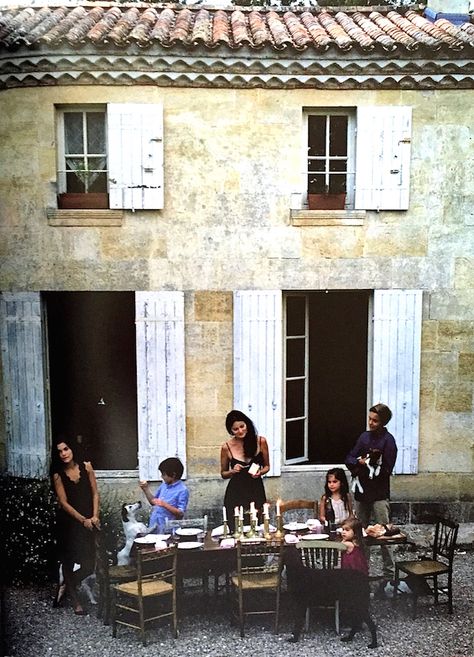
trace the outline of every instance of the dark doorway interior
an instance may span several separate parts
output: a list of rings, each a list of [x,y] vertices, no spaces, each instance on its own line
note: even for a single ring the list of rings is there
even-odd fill
[[[330,291],[311,292],[309,302],[309,412],[308,453],[309,461],[313,463],[343,463],[347,454],[366,425],[368,342],[368,312],[370,291]]]
[[[94,467],[100,470],[136,469],[137,465],[137,412],[135,319],[134,296],[133,292],[48,292],[44,294],[47,313],[50,377],[51,417],[53,436],[60,434],[78,437]]]

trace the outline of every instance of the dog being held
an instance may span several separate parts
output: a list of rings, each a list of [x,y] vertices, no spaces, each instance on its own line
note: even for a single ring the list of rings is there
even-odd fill
[[[156,525],[148,529],[145,524],[139,521],[136,516],[142,505],[140,501],[130,504],[124,503],[121,508],[122,525],[125,538],[125,546],[117,553],[117,565],[130,565],[130,553],[135,539],[139,536],[143,536],[152,533],[156,530]]]
[[[293,635],[289,640],[296,643],[299,639],[304,625],[306,608],[314,604],[330,604],[339,599],[341,608],[349,619],[351,628],[348,634],[341,637],[341,641],[347,642],[351,641],[364,622],[368,627],[371,635],[371,642],[367,648],[377,648],[377,639],[376,626],[370,615],[369,607],[370,601],[370,593],[368,577],[359,571],[350,569],[315,569],[307,567],[303,564],[300,551],[294,546],[287,544],[284,548],[284,563],[286,568],[288,587],[291,594],[295,608],[295,617]]]

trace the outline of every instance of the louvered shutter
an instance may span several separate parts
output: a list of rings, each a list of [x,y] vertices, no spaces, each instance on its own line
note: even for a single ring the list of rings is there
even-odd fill
[[[12,475],[35,478],[41,478],[47,476],[49,464],[49,436],[47,428],[47,398],[45,382],[45,355],[40,293],[20,293],[3,293],[0,300],[0,334],[4,392],[7,464],[8,472]]]
[[[355,209],[392,210],[406,210],[409,206],[410,164],[411,142],[411,126],[412,108],[405,106],[380,107],[376,106],[362,106],[357,109],[356,179],[355,184]]]
[[[282,296],[281,291],[269,290],[267,291],[237,291],[234,295],[234,407],[240,410],[250,417],[255,424],[259,434],[265,436],[268,442],[270,458],[270,476],[280,475],[281,465],[282,395]]]
[[[160,479],[158,465],[164,458],[177,456],[186,466],[185,423],[184,324],[184,296],[182,292],[164,291],[160,292],[136,292],[137,389],[138,417],[138,457],[140,479]]]
[[[107,109],[109,190],[110,209],[163,209],[163,109],[161,104],[108,104]]]
[[[408,474],[417,472],[418,464],[420,376],[422,309],[422,290],[376,290],[374,294],[373,343],[373,371],[372,404],[380,402],[388,404],[394,415],[388,426],[388,430],[394,435],[398,448],[397,461],[394,472]]]

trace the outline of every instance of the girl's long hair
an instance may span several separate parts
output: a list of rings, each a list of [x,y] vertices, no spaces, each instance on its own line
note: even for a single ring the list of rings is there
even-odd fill
[[[325,486],[325,493],[326,499],[331,498],[331,492],[328,486],[328,479],[330,475],[334,476],[336,480],[340,482],[340,492],[341,498],[347,511],[348,507],[348,503],[349,487],[345,471],[341,468],[336,467],[331,469],[327,471],[326,475]]]
[[[255,456],[257,449],[257,431],[251,419],[240,411],[234,409],[227,414],[225,424],[228,433],[233,436],[232,429],[232,425],[236,422],[244,422],[247,428],[247,432],[243,441],[244,455],[248,458]]]
[[[360,548],[365,557],[367,558],[367,550],[362,530],[362,524],[360,520],[354,516],[350,516],[342,523],[342,527],[347,526],[354,532],[354,536],[353,543]]]

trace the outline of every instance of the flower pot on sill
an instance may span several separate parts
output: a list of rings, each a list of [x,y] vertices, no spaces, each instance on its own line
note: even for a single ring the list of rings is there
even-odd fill
[[[314,194],[308,193],[308,208],[312,210],[343,210],[345,207],[346,195],[345,193],[329,194]]]
[[[109,206],[108,193],[63,193],[58,195],[58,209],[108,209]]]

